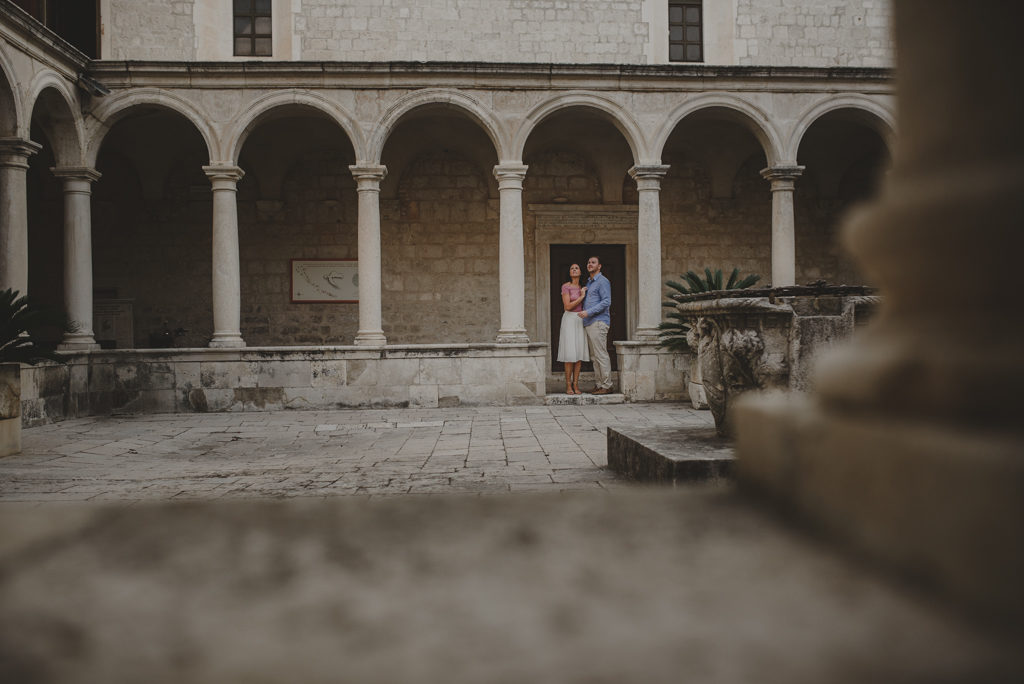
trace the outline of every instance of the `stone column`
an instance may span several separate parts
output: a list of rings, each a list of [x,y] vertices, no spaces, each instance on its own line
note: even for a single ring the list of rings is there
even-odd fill
[[[1024,241],[1024,98],[1016,85],[1024,81],[1024,53],[1018,47],[1020,8],[1017,3],[987,3],[984,12],[964,12],[962,3],[938,0],[895,1],[898,137],[893,167],[877,200],[852,215],[844,228],[844,240],[882,295],[880,310],[849,345],[821,354],[811,394],[753,396],[734,411],[738,429],[737,474],[746,484],[763,490],[821,531],[834,533],[879,562],[969,608],[973,614],[1017,626],[1024,624],[1024,432],[1022,390],[1024,386],[1024,314],[1017,274]]]
[[[354,340],[356,345],[381,346],[387,343],[382,328],[382,284],[380,212],[379,203],[380,182],[386,177],[387,169],[381,165],[354,165],[349,168],[357,182],[358,202],[358,256],[359,328]]]
[[[496,165],[493,172],[498,181],[500,209],[499,234],[499,297],[500,325],[496,340],[499,344],[524,344],[529,342],[525,327],[525,255],[523,235],[522,200],[523,181],[528,167],[520,163],[513,162]]]
[[[25,296],[28,292],[28,232],[26,178],[29,157],[42,149],[39,144],[19,138],[0,138],[0,289],[13,289]]]
[[[94,169],[86,167],[51,168],[54,175],[63,181],[64,205],[64,303],[69,318],[77,329],[66,334],[59,348],[66,350],[98,349],[93,330],[93,285],[91,219],[91,186],[102,175]]]
[[[660,212],[660,183],[670,167],[666,165],[638,165],[631,168],[628,173],[636,180],[639,196],[638,221],[638,314],[635,338],[639,340],[658,340],[658,326],[662,319],[662,293],[663,287],[661,261],[662,254]]]
[[[204,166],[203,170],[210,179],[213,191],[212,287],[214,330],[209,347],[237,348],[246,346],[240,332],[240,274],[238,228],[236,195],[238,182],[245,174],[241,168],[228,164]]]
[[[785,165],[766,168],[761,171],[761,176],[770,181],[772,196],[772,243],[771,252],[772,260],[771,285],[778,287],[795,285],[795,228],[793,198],[795,181],[801,174],[805,167],[794,165]]]

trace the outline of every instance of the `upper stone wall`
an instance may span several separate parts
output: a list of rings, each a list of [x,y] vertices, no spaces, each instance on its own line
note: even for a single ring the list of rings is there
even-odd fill
[[[344,0],[273,0],[273,56],[254,59],[325,61],[430,61],[646,64],[668,64],[668,0]],[[893,64],[893,46],[890,34],[891,0],[704,0],[704,63],[726,65],[886,67]],[[118,60],[246,60],[232,55],[232,14],[229,0],[103,0],[103,58]]]
[[[611,63],[644,63],[648,28],[642,17],[642,0],[364,0],[302,0],[302,13],[295,18],[295,34],[299,41],[302,60],[368,60]]]
[[[109,43],[105,42],[102,58],[117,60],[171,60],[178,61],[195,59],[195,44],[196,30],[193,14],[194,0],[109,0],[109,11],[102,19],[104,30],[110,37]]]
[[[853,67],[888,67],[894,65],[894,46],[891,34],[891,0],[741,0],[737,0],[735,53],[737,65],[784,65],[818,67],[848,66]]]

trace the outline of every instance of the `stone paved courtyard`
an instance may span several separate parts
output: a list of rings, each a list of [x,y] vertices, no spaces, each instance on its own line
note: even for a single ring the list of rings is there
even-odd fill
[[[688,404],[630,404],[622,405],[429,409],[401,409],[183,414],[84,418],[23,430],[23,453],[0,460],[0,504],[87,501],[135,501],[349,495],[371,497],[440,493],[485,493],[625,488],[632,485],[607,469],[605,428],[612,426],[712,426],[710,412],[693,410]]]

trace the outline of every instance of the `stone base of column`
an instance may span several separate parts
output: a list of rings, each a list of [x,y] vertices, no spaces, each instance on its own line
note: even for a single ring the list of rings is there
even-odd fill
[[[513,330],[499,330],[496,339],[496,344],[529,344],[530,340],[525,329]]]
[[[378,330],[379,331],[358,331],[354,340],[354,344],[362,346],[385,346],[387,342],[386,337],[383,332]]]
[[[637,328],[633,337],[634,341],[655,342],[659,341],[659,332],[657,328]]]
[[[214,333],[214,334],[208,346],[212,348],[244,348],[246,344],[239,333]]]
[[[63,351],[79,351],[96,350],[100,349],[100,345],[97,343],[92,334],[83,334],[79,333],[66,335],[58,346],[58,350]]]
[[[1019,542],[1024,536],[1024,462],[1024,436],[935,422],[895,420],[888,416],[833,412],[805,394],[746,395],[735,404],[737,472],[740,482],[765,494],[812,527],[845,540],[886,565],[926,584],[928,589],[949,595],[981,614],[998,619],[1024,620],[1024,546]]]

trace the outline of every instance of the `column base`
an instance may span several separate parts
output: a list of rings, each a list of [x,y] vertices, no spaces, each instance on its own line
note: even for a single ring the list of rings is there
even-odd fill
[[[529,344],[530,341],[525,329],[521,329],[517,330],[500,330],[497,335],[496,340],[496,344]]]
[[[634,341],[653,342],[657,342],[660,340],[659,336],[659,332],[657,328],[637,328],[633,337]]]
[[[364,346],[385,346],[387,342],[386,337],[383,332],[378,330],[379,331],[358,331],[355,337],[354,342],[355,345]]]
[[[244,348],[246,344],[239,333],[214,333],[214,334],[208,346],[211,348]]]
[[[70,334],[65,336],[57,348],[60,351],[80,351],[99,350],[100,346],[96,341],[92,334],[80,334]]]

